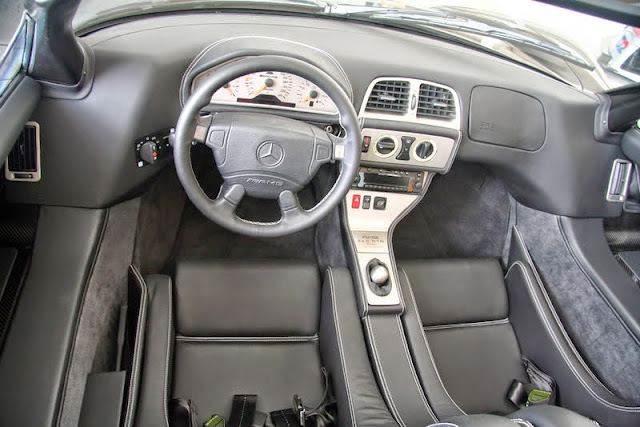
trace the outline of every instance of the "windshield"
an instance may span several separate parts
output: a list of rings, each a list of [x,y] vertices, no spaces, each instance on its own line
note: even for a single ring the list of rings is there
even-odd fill
[[[229,9],[267,10],[319,15],[363,22],[369,22],[415,31],[469,45],[512,60],[545,73],[557,79],[582,89],[596,91],[602,88],[611,88],[640,81],[640,29],[530,0],[355,0],[335,1],[313,0],[82,0],[74,20],[74,27],[81,33],[124,18],[135,17],[156,13],[192,10]]]

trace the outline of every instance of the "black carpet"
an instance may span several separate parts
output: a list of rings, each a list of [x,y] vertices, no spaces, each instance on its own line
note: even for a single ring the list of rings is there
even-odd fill
[[[509,219],[509,195],[502,183],[482,167],[457,161],[448,174],[436,176],[423,200],[397,226],[393,237],[394,251],[397,258],[408,259],[461,257],[501,257],[507,235]]]

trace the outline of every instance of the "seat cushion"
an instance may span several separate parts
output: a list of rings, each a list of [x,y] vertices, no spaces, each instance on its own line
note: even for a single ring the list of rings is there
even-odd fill
[[[517,409],[505,396],[514,378],[524,382],[529,381],[524,368],[518,342],[508,318],[508,303],[506,289],[500,265],[495,259],[447,259],[443,260],[424,260],[404,262],[400,265],[406,273],[410,287],[405,294],[408,301],[414,296],[416,304],[410,304],[409,309],[417,308],[421,324],[417,326],[418,321],[411,321],[409,313],[404,316],[405,327],[422,327],[424,331],[409,329],[410,345],[417,360],[416,365],[428,395],[433,398],[435,390],[443,385],[451,399],[465,412],[474,414],[489,413],[507,414]],[[445,394],[438,394],[436,408],[439,416],[447,418],[456,408],[444,398]],[[430,373],[429,363],[434,363],[443,384]],[[429,345],[432,358],[424,353],[425,343]]]
[[[284,261],[243,262],[225,260],[221,261],[186,261],[178,264],[176,276],[176,332],[180,335],[195,337],[269,337],[312,336],[317,333],[319,325],[321,285],[317,266],[311,263]]]
[[[426,330],[426,336],[432,350],[435,362],[446,388],[453,399],[465,412],[473,414],[488,413],[508,414],[517,409],[506,397],[509,388],[514,378],[524,382],[529,381],[524,369],[518,344],[512,328],[508,322],[480,326]]]
[[[436,260],[404,261],[398,264],[407,274],[412,287],[423,325],[428,326],[502,319],[506,318],[508,314],[508,303],[502,270],[498,261],[494,259],[444,259]]]

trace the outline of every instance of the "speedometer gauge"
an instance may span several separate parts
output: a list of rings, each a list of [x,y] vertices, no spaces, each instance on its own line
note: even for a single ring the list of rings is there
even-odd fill
[[[289,73],[272,71],[264,71],[243,76],[228,83],[214,93],[211,99],[211,104],[240,104],[252,107],[283,109],[308,111],[329,114],[337,114],[337,109],[334,103],[324,92],[311,82],[301,77]],[[215,73],[215,69],[211,69],[200,74],[193,80],[192,92]]]

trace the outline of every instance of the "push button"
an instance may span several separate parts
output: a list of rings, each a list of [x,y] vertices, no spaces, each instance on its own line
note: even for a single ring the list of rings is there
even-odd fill
[[[355,194],[352,198],[352,208],[355,209],[359,209],[360,207],[361,201],[361,197],[359,194]]]
[[[362,209],[369,209],[371,204],[371,196],[365,195],[362,200]]]
[[[373,209],[378,210],[385,210],[386,208],[387,198],[385,197],[375,197],[374,200],[374,204]]]
[[[363,136],[362,144],[362,148],[361,151],[365,153],[369,151],[371,141],[371,137],[369,136]]]
[[[410,160],[410,149],[412,144],[415,140],[417,138],[407,136],[403,136],[401,139],[402,146],[397,156],[396,157],[397,160],[401,160],[406,161]]]

